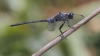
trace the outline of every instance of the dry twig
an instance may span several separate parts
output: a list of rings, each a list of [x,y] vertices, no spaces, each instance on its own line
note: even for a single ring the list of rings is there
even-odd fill
[[[60,36],[59,36],[50,42],[42,48],[32,55],[33,56],[40,56],[44,53],[51,48],[64,39],[74,32],[80,27],[85,24],[94,17],[100,13],[100,7],[88,16],[76,24],[74,26],[67,30],[63,33],[64,38],[63,38]]]

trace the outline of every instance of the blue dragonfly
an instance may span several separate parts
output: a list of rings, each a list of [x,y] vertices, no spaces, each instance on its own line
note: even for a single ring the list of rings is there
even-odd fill
[[[11,27],[16,26],[27,24],[33,23],[44,22],[48,22],[48,26],[47,27],[49,31],[54,31],[57,23],[58,22],[62,21],[62,23],[59,28],[60,33],[63,34],[62,30],[61,30],[65,23],[67,22],[68,27],[71,27],[70,23],[71,24],[70,20],[73,20],[74,16],[74,15],[78,15],[82,17],[85,17],[83,15],[75,14],[72,12],[68,13],[62,12],[57,13],[55,16],[54,16],[45,20],[36,20],[28,22],[23,22],[10,25]]]

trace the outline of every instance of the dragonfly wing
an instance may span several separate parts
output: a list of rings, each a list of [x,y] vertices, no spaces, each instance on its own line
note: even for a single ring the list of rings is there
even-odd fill
[[[66,23],[68,27],[74,26],[73,25],[73,20],[75,19],[67,19],[65,23],[65,25]]]
[[[56,26],[56,23],[48,23],[47,27],[49,31],[54,31]]]
[[[74,18],[72,19],[68,19],[70,27],[71,26],[72,26],[76,24],[77,23],[82,20],[83,17],[81,16],[74,15]],[[68,23],[67,22],[67,24],[68,24]]]

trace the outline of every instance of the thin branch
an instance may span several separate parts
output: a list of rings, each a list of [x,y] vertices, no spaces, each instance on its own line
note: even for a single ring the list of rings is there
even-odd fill
[[[63,33],[63,37],[60,36],[62,35],[60,35],[46,45],[42,48],[32,55],[33,56],[40,56],[44,53],[51,48],[64,39],[74,32],[80,27],[85,24],[94,17],[100,13],[100,7],[88,16],[76,24],[74,26],[67,30]]]

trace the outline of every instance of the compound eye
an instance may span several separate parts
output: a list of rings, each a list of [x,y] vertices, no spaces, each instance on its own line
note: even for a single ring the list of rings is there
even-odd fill
[[[70,15],[74,15],[75,14],[71,12]]]
[[[74,13],[70,12],[68,17],[70,18],[68,19],[72,19],[74,15]]]

